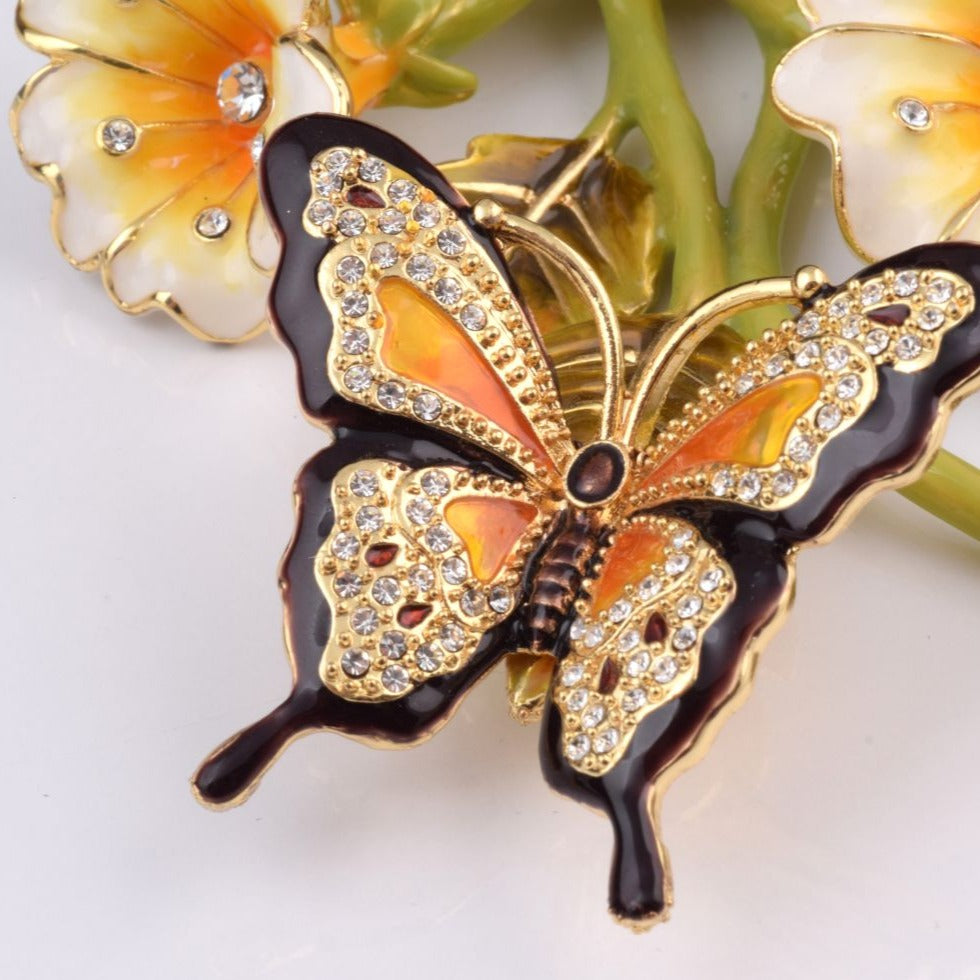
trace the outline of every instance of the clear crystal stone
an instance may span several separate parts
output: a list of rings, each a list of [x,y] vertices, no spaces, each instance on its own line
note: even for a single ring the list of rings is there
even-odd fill
[[[312,202],[307,211],[307,217],[311,223],[317,226],[321,226],[333,221],[336,216],[336,210],[334,206],[324,199],[319,199]]]
[[[599,733],[593,741],[593,745],[594,751],[598,754],[604,754],[613,750],[619,742],[620,734],[618,728],[610,727]]]
[[[345,171],[349,164],[351,159],[351,155],[349,151],[345,149],[335,148],[327,156],[325,160],[325,167],[328,174],[332,176],[339,176]]]
[[[593,648],[599,645],[602,641],[604,637],[604,626],[600,623],[596,622],[587,626],[582,637],[583,643],[587,648]]]
[[[641,688],[634,688],[624,694],[622,701],[623,709],[627,712],[632,713],[640,709],[646,704],[648,699],[645,691]]]
[[[579,688],[569,693],[566,704],[571,711],[580,711],[587,705],[589,697],[588,693],[584,688]]]
[[[820,345],[815,341],[808,341],[796,354],[794,360],[797,367],[806,369],[811,366],[820,356]]]
[[[391,235],[398,234],[405,230],[407,223],[407,217],[400,211],[393,208],[388,208],[381,211],[378,217],[378,228],[382,233]]]
[[[444,524],[437,524],[430,527],[425,534],[425,539],[428,546],[431,550],[437,553],[442,553],[448,550],[452,547],[453,537],[449,528]]]
[[[739,497],[743,500],[747,501],[752,500],[759,496],[762,487],[762,483],[759,474],[754,471],[749,471],[744,474],[739,482],[737,492]]]
[[[365,391],[369,388],[372,382],[372,373],[370,368],[364,365],[354,365],[346,371],[343,377],[345,386],[351,391],[357,393]]]
[[[466,635],[464,628],[457,622],[453,621],[445,624],[440,631],[440,643],[447,652],[456,653],[460,651],[465,647]]]
[[[571,639],[574,641],[580,640],[583,636],[586,628],[584,619],[580,616],[577,616],[571,624],[569,634]]]
[[[382,686],[391,693],[398,694],[404,693],[408,688],[410,684],[410,678],[408,673],[404,668],[397,664],[391,664],[382,671],[381,678]]]
[[[818,334],[821,328],[820,319],[818,315],[813,311],[809,311],[801,316],[797,321],[796,330],[798,336],[802,338],[809,338]]]
[[[903,270],[896,275],[893,288],[896,296],[901,297],[908,297],[912,295],[917,291],[919,283],[918,274],[912,270]]]
[[[333,174],[323,171],[314,171],[314,185],[316,192],[320,195],[325,197],[335,192],[339,192],[343,186],[343,180],[340,174]]]
[[[874,328],[867,335],[864,346],[866,351],[874,357],[882,353],[888,348],[890,341],[890,337],[887,331],[881,328]]]
[[[648,651],[644,649],[637,652],[630,658],[626,670],[630,677],[637,677],[646,671],[649,667],[651,661],[651,657]]]
[[[456,257],[463,253],[466,243],[465,236],[456,228],[446,228],[439,232],[436,239],[438,247],[442,253],[450,257]]]
[[[412,565],[408,573],[409,583],[420,592],[428,592],[435,586],[435,575],[431,567],[423,563]]]
[[[433,228],[438,224],[441,216],[438,206],[429,202],[424,202],[417,205],[413,211],[413,219],[423,228]]]
[[[866,306],[872,306],[882,301],[884,297],[884,289],[880,282],[873,281],[866,284],[862,287],[861,294],[862,303]]]
[[[423,282],[429,280],[435,274],[436,268],[434,260],[430,256],[423,254],[415,254],[410,258],[406,264],[406,273],[412,279],[418,282]]]
[[[444,306],[451,307],[458,303],[463,294],[463,287],[457,279],[450,277],[443,277],[437,280],[433,289],[433,294],[439,303]]]
[[[366,293],[360,291],[356,291],[345,294],[342,298],[341,303],[341,310],[347,316],[353,318],[358,318],[364,315],[367,311],[369,307],[369,299]]]
[[[711,481],[711,491],[717,496],[723,496],[730,492],[734,485],[734,476],[731,469],[723,468],[716,471],[713,475]]]
[[[734,384],[734,388],[737,395],[743,396],[752,390],[755,386],[755,380],[750,374],[743,374],[736,378]]]
[[[435,514],[435,509],[430,501],[424,498],[415,498],[406,506],[406,513],[410,521],[415,524],[422,525],[428,524],[433,518]]]
[[[697,631],[694,627],[686,625],[677,630],[673,638],[672,644],[674,648],[679,651],[684,651],[690,649],[697,642]]]
[[[399,631],[392,630],[384,632],[381,636],[379,643],[379,650],[384,657],[393,660],[401,659],[407,651],[407,643],[404,634]]]
[[[832,431],[838,427],[842,420],[842,414],[840,408],[832,404],[828,404],[821,407],[816,416],[816,426],[823,431]]]
[[[600,704],[595,704],[585,710],[581,717],[583,727],[589,729],[594,728],[602,722],[606,716],[606,710],[604,706]]]
[[[406,397],[405,386],[399,382],[395,381],[390,381],[382,384],[378,389],[376,396],[379,403],[382,407],[390,410],[394,410],[400,407],[404,402]]]
[[[264,133],[258,132],[253,138],[250,144],[250,153],[253,165],[258,166],[265,146],[266,138]]]
[[[352,255],[348,255],[341,259],[337,266],[336,271],[338,278],[342,281],[348,284],[353,284],[359,281],[364,275],[366,271],[366,267],[363,261],[359,257]]]
[[[371,662],[370,658],[365,651],[358,649],[348,649],[343,654],[341,658],[341,668],[346,675],[353,678],[358,678],[364,676],[370,668]]]
[[[724,578],[724,573],[722,569],[715,567],[705,572],[700,579],[699,584],[699,588],[706,593],[711,593],[717,590]]]
[[[924,308],[920,313],[917,320],[918,326],[922,329],[930,332],[939,329],[945,323],[946,317],[944,311],[934,306],[930,306]]]
[[[461,584],[467,579],[467,569],[465,561],[459,557],[455,556],[447,559],[443,562],[441,569],[442,575],[446,582],[450,584],[457,585]]]
[[[667,574],[673,576],[678,576],[687,570],[691,561],[690,557],[687,553],[681,552],[670,555],[666,560],[664,567]]]
[[[488,602],[492,610],[500,614],[507,612],[511,608],[512,602],[512,596],[510,590],[502,586],[496,586],[491,589],[488,598]]]
[[[783,373],[785,365],[785,355],[780,353],[770,358],[765,365],[764,372],[768,378],[772,379],[777,377]]]
[[[609,609],[608,615],[611,622],[618,624],[623,622],[629,617],[632,612],[633,608],[632,604],[626,598],[621,598],[614,602]]]
[[[340,215],[337,220],[337,227],[340,233],[347,237],[353,237],[359,235],[364,231],[366,224],[366,220],[363,214],[359,211],[351,209],[346,209]]]
[[[354,557],[357,553],[359,549],[359,543],[356,536],[348,532],[341,532],[334,540],[331,546],[331,550],[335,557],[346,560]]]
[[[787,447],[787,453],[794,462],[801,463],[805,463],[812,459],[816,451],[816,447],[812,440],[801,433],[797,432],[790,437]]]
[[[396,578],[392,576],[382,576],[375,581],[372,587],[371,593],[372,597],[379,605],[388,606],[395,604],[401,598],[401,588]]]
[[[630,629],[621,634],[617,642],[617,646],[620,652],[628,652],[638,646],[641,640],[640,633],[634,629]]]
[[[568,687],[573,687],[581,681],[584,675],[584,670],[581,665],[575,664],[564,667],[561,676],[561,685]]]
[[[383,180],[387,175],[387,167],[383,161],[373,156],[369,156],[361,162],[358,172],[359,178],[367,183],[376,183]]]
[[[397,179],[390,184],[388,188],[388,195],[391,201],[397,203],[404,201],[410,201],[415,199],[417,192],[417,188],[415,184],[405,179]]]
[[[591,748],[591,742],[588,736],[580,733],[569,740],[566,746],[565,751],[566,756],[570,761],[575,762],[581,761],[589,752]]]
[[[693,594],[689,594],[681,598],[677,604],[676,609],[677,615],[682,619],[688,619],[697,615],[701,610],[703,606],[703,601],[700,596]]]
[[[438,669],[443,663],[443,654],[430,644],[422,644],[416,651],[415,656],[415,660],[418,667],[425,672],[430,673]]]
[[[827,369],[834,372],[842,371],[847,365],[849,358],[849,353],[847,348],[842,345],[835,345],[828,348],[823,355],[823,362]]]
[[[341,336],[341,345],[343,350],[347,353],[353,355],[360,355],[366,353],[370,347],[370,340],[369,336],[365,330],[358,328],[345,330]]]
[[[855,374],[848,374],[841,378],[836,387],[836,393],[838,398],[845,401],[852,399],[858,395],[862,388],[862,382],[860,377]]]
[[[368,635],[374,632],[378,628],[379,622],[379,617],[376,611],[372,608],[368,606],[360,606],[354,610],[350,617],[350,624],[352,629],[360,635]]]
[[[862,316],[857,314],[848,317],[844,323],[841,330],[841,335],[846,339],[855,339],[860,335],[864,327],[864,320]]]
[[[640,582],[637,588],[637,594],[641,601],[645,602],[649,602],[658,594],[662,587],[660,581],[652,576],[648,576]]]
[[[828,308],[828,312],[829,316],[839,321],[844,319],[850,313],[850,303],[848,297],[842,296],[834,299],[830,304]]]
[[[922,342],[915,336],[911,334],[904,334],[897,339],[895,350],[896,356],[901,360],[912,360],[919,356],[923,349]]]
[[[390,268],[395,265],[398,260],[398,252],[395,246],[390,243],[384,242],[375,245],[372,249],[370,255],[370,262],[378,267],[382,269]]]
[[[673,656],[667,655],[663,655],[654,661],[652,674],[657,683],[664,684],[668,683],[676,677],[679,667],[677,660]],[[677,635],[675,635],[675,648],[676,644]]]
[[[430,392],[425,392],[416,396],[412,403],[413,411],[419,418],[425,421],[433,421],[438,418],[442,411],[442,401],[438,396]]]
[[[334,589],[338,596],[342,598],[354,598],[361,592],[363,585],[361,577],[355,573],[349,571],[345,571],[338,575],[334,582]]]
[[[118,117],[109,120],[104,123],[101,130],[101,140],[103,148],[112,155],[121,155],[130,151],[136,144],[138,133],[136,126],[128,119],[123,117]]]
[[[195,227],[199,235],[207,239],[218,239],[225,235],[231,226],[231,219],[227,211],[220,207],[209,207],[200,212],[195,221]]]
[[[483,328],[487,322],[487,316],[484,310],[480,307],[474,304],[466,304],[458,313],[460,321],[466,329],[473,331],[477,331]]]
[[[236,123],[247,123],[257,118],[264,110],[267,100],[267,94],[265,76],[259,67],[248,61],[238,61],[228,66],[218,77],[216,88],[216,97],[221,113],[226,120]]]
[[[929,284],[926,291],[926,297],[928,302],[940,305],[948,303],[953,296],[954,292],[954,286],[951,280],[940,278],[935,278]]]
[[[359,508],[355,516],[355,522],[357,526],[362,532],[369,533],[373,533],[381,529],[383,525],[383,515],[381,509],[373,505],[366,505]]]
[[[371,497],[378,491],[379,483],[375,474],[367,470],[359,469],[354,472],[350,478],[349,485],[351,492],[358,497]]]
[[[915,130],[927,129],[931,121],[931,112],[925,104],[916,98],[905,98],[899,102],[896,111],[901,121],[909,128]]]
[[[772,488],[773,494],[777,497],[783,497],[787,496],[793,492],[797,485],[797,479],[794,473],[789,470],[779,470],[772,479]]]
[[[422,477],[420,483],[423,492],[431,496],[440,498],[449,493],[451,486],[450,478],[443,472],[436,470],[428,470]]]

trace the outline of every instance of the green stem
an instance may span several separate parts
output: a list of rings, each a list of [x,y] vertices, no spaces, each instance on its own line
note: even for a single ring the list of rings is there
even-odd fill
[[[980,469],[968,463],[945,450],[941,450],[925,475],[917,482],[901,490],[903,496],[940,519],[975,539],[980,541]]]

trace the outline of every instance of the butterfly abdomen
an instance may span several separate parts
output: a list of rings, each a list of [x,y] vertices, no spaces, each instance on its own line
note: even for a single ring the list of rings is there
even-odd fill
[[[586,569],[596,550],[597,537],[594,519],[583,511],[569,511],[564,520],[564,525],[544,550],[534,580],[528,603],[527,627],[529,648],[534,652],[551,653],[560,627],[579,591]]]

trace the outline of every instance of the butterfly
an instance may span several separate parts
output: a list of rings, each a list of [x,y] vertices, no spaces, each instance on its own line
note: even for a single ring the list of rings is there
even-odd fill
[[[606,813],[616,833],[608,904],[615,918],[641,929],[667,916],[673,888],[657,817],[669,780],[703,753],[720,722],[747,695],[759,651],[789,611],[798,550],[833,536],[873,492],[915,480],[936,452],[949,410],[980,377],[980,329],[976,309],[980,248],[961,244],[926,245],[873,266],[836,288],[817,270],[732,288],[673,325],[627,370],[621,338],[602,286],[569,248],[490,204],[471,207],[433,165],[396,138],[364,122],[319,114],[290,122],[271,140],[263,155],[264,197],[283,247],[270,298],[271,320],[295,358],[302,404],[309,418],[330,431],[332,442],[303,467],[296,482],[296,531],[280,569],[294,688],[281,706],[216,749],[193,778],[198,799],[217,808],[241,802],[290,740],[309,731],[332,730],[369,744],[411,745],[444,726],[466,691],[505,657],[525,681],[513,695],[519,714],[541,717],[541,762],[546,780],[559,792]],[[505,249],[515,244],[541,248],[580,287],[595,313],[604,381],[594,439],[572,439],[552,361],[508,271]],[[734,312],[774,301],[794,301],[800,310],[745,349],[668,424],[657,418],[695,344]]]

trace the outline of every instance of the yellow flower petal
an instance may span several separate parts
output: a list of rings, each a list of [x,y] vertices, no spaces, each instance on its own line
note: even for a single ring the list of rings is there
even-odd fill
[[[853,25],[885,25],[954,34],[980,43],[980,0],[801,0],[801,6],[813,26],[820,27],[846,23]]]

